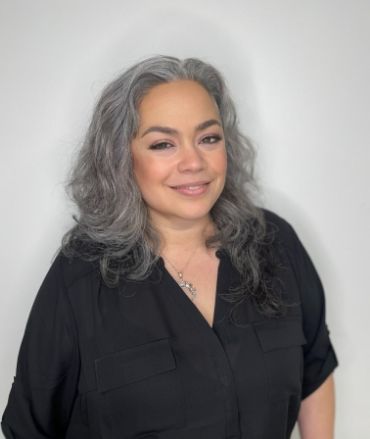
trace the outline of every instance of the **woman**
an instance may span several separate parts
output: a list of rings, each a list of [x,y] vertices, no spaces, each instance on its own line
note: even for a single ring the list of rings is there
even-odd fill
[[[70,184],[79,212],[75,227],[65,235],[62,248],[44,280],[32,309],[20,351],[16,375],[2,423],[6,438],[67,438],[254,439],[288,439],[298,416],[303,439],[333,438],[333,370],[337,364],[325,324],[324,297],[320,281],[306,252],[289,224],[277,216],[252,204],[253,149],[239,131],[234,107],[221,76],[213,67],[199,60],[158,56],[143,61],[132,67],[107,87],[98,103]]]

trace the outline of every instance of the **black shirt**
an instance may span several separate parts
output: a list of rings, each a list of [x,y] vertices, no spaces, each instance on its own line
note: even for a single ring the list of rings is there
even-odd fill
[[[2,422],[5,438],[22,439],[60,438],[73,439],[129,439],[133,438],[182,439],[280,439],[289,438],[297,417],[301,400],[319,387],[337,365],[325,322],[324,295],[319,278],[307,254],[292,228],[276,215],[266,213],[268,221],[277,230],[274,248],[282,266],[278,276],[284,289],[284,298],[289,305],[287,315],[279,318],[268,318],[260,314],[250,300],[245,301],[230,320],[231,304],[218,297],[239,277],[224,249],[217,252],[220,262],[218,272],[216,305],[212,327],[167,271],[161,259],[150,277],[144,281],[123,281],[114,289],[106,287],[95,265],[75,259],[71,262],[60,254],[53,263],[37,295],[27,325],[19,355],[16,375]]]

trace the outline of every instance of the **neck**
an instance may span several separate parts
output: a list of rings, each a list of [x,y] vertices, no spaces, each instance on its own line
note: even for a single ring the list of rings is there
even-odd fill
[[[161,253],[171,253],[181,248],[182,251],[189,252],[197,248],[206,248],[205,243],[208,237],[214,233],[215,227],[209,216],[196,222],[192,221],[183,221],[179,222],[169,221],[153,221],[154,226],[159,233],[161,245],[160,250]]]

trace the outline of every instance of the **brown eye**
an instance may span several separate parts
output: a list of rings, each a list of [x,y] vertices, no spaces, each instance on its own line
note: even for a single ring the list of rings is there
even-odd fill
[[[171,148],[173,145],[167,142],[161,142],[159,143],[158,143],[150,145],[149,149],[154,150],[163,150]]]
[[[222,139],[221,136],[217,135],[210,135],[212,136],[207,136],[202,139],[202,143],[212,144],[215,143],[219,142]]]

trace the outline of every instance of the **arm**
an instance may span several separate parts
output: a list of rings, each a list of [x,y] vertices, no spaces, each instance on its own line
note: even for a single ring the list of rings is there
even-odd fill
[[[68,424],[76,394],[79,370],[79,356],[73,318],[66,296],[63,280],[60,271],[59,261],[55,261],[50,269],[39,291],[34,303],[29,317],[18,357],[17,369],[15,378],[1,424],[5,437],[11,439],[32,439],[63,438]]]
[[[301,407],[298,419],[299,428],[302,439],[334,439],[334,413],[335,409],[334,396],[334,383],[333,374],[331,374],[319,388],[302,401]]]

